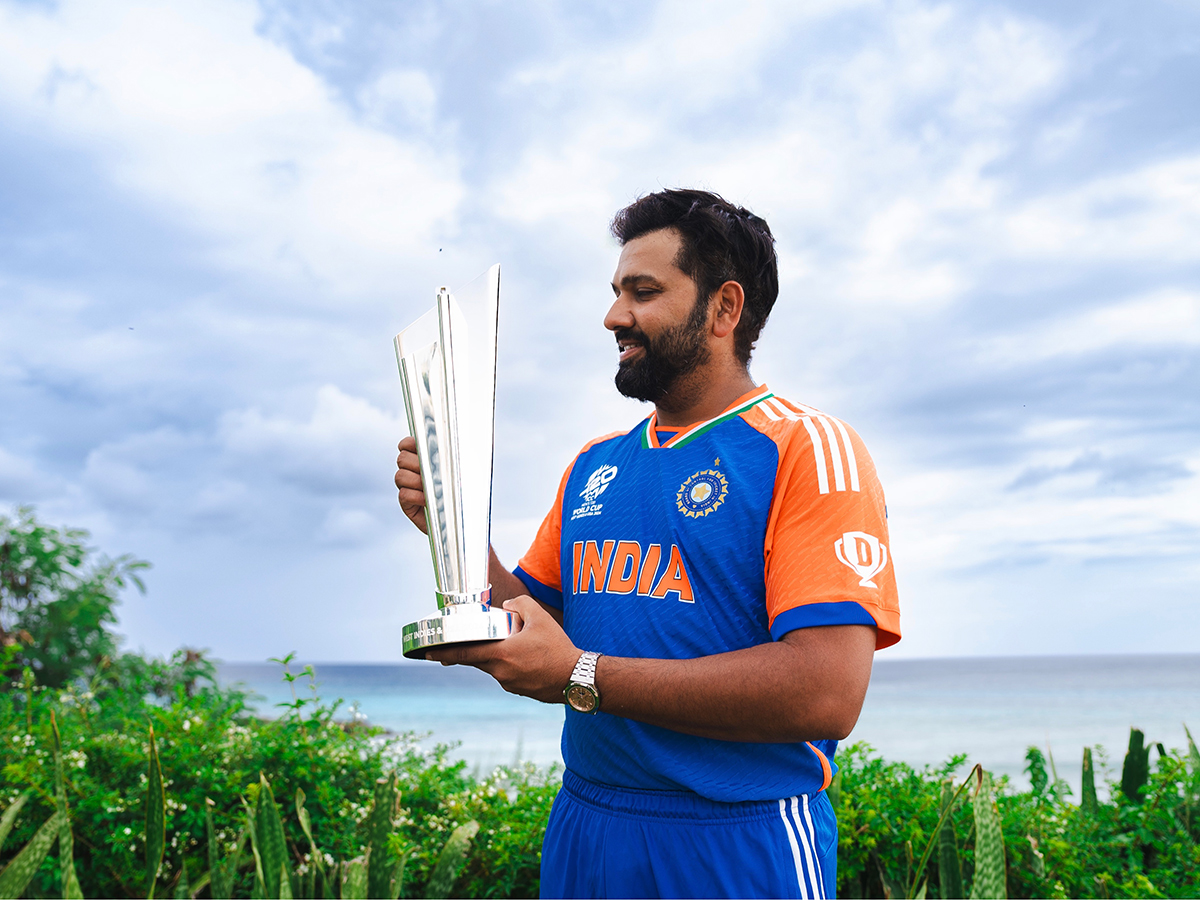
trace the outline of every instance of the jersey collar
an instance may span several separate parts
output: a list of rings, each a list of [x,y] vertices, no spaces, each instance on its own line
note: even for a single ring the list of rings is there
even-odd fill
[[[710,419],[686,427],[665,443],[660,445],[656,434],[657,412],[652,413],[646,422],[642,432],[642,448],[662,449],[682,447],[718,425],[741,414],[760,403],[775,396],[766,385],[761,385],[738,399],[721,413]]]

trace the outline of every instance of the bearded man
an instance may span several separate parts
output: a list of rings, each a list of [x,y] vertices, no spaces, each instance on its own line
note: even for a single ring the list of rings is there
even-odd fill
[[[652,414],[632,429],[585,444],[561,479],[556,500],[528,552],[511,572],[491,554],[492,595],[521,616],[522,629],[504,642],[429,651],[430,660],[480,667],[511,692],[567,706],[562,748],[566,769],[548,824],[543,850],[541,892],[543,897],[828,897],[836,887],[836,820],[825,792],[835,772],[834,752],[856,723],[867,690],[874,651],[901,638],[882,489],[864,444],[844,422],[754,384],[748,369],[751,352],[779,292],[774,239],[765,220],[706,191],[668,190],[645,196],[618,213],[611,228],[622,248],[612,284],[615,299],[604,320],[620,349],[616,386],[622,394],[655,404]],[[413,439],[401,441],[396,480],[403,511],[424,531],[423,494]]]

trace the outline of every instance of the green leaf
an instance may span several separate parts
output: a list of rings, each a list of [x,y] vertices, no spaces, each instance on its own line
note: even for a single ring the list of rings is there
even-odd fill
[[[368,820],[368,878],[367,897],[373,900],[389,900],[397,862],[389,854],[388,841],[399,800],[396,774],[391,776],[377,779],[375,787],[374,800]]]
[[[177,882],[174,894],[175,900],[189,900],[191,890],[187,874],[186,861],[181,858],[181,868],[179,878]]]
[[[286,866],[286,862],[282,862],[279,871],[279,892],[278,894],[279,900],[293,900],[293,893],[291,887],[290,876]]]
[[[148,788],[145,818],[145,833],[146,837],[145,854],[147,885],[147,898],[153,898],[155,885],[163,857],[165,842],[165,800],[161,767],[154,734],[153,725],[149,730]]]
[[[1029,775],[1033,794],[1040,798],[1044,793],[1049,782],[1046,770],[1045,757],[1037,746],[1028,746],[1025,758],[1027,762],[1025,772]]]
[[[975,873],[970,896],[971,900],[1005,900],[1006,896],[1005,850],[999,813],[992,796],[993,787],[991,775],[977,767],[977,788],[972,801],[976,833],[975,854]]]
[[[442,851],[435,866],[427,887],[426,896],[430,900],[437,900],[450,897],[455,883],[465,863],[474,838],[480,827],[477,821],[472,820],[454,829]]]
[[[266,891],[262,855],[258,833],[255,823],[255,814],[243,797],[242,802],[246,810],[246,829],[249,833],[252,851],[255,861],[256,875],[252,891],[252,897],[256,900],[262,900],[268,896]],[[250,785],[257,789],[260,785]]]
[[[206,823],[208,842],[209,869],[212,888],[211,892],[213,897],[219,898],[231,896],[236,875],[239,868],[242,849],[246,839],[246,832],[244,828],[238,835],[232,854],[227,857],[222,854],[215,834],[215,828],[212,816],[212,809],[215,805],[211,799],[206,798]]]
[[[30,881],[41,866],[51,847],[59,836],[61,824],[60,814],[56,812],[45,822],[34,836],[0,873],[0,900],[14,900],[23,894]]]
[[[1089,818],[1095,818],[1097,813],[1098,805],[1095,783],[1094,767],[1091,747],[1085,747],[1083,751],[1082,774],[1081,809],[1082,813]]]
[[[1187,737],[1189,750],[1189,756],[1193,769],[1193,774],[1200,773],[1200,751],[1190,732],[1185,724],[1183,725]]]
[[[282,887],[288,880],[287,855],[286,841],[280,815],[271,787],[265,776],[260,773],[260,785],[255,815],[255,828],[264,878],[264,887],[268,898],[280,898]]]
[[[1144,733],[1139,729],[1131,728],[1129,745],[1122,769],[1121,790],[1130,802],[1140,805],[1144,799],[1140,789],[1147,784],[1149,777],[1149,747],[1144,745]]]
[[[51,710],[51,725],[55,771],[55,786],[56,806],[60,821],[59,846],[60,870],[60,878],[64,900],[82,900],[83,895],[74,866],[73,851],[73,836],[67,799],[61,740],[55,714]]]
[[[944,898],[960,898],[964,896],[961,863],[959,857],[953,819],[953,807],[958,795],[954,792],[952,779],[948,779],[943,785],[942,796],[942,820],[937,832],[939,852],[938,861],[940,896]]]
[[[366,900],[367,896],[368,870],[368,860],[360,857],[345,864],[346,870],[343,876],[341,894],[342,900]]]
[[[0,816],[0,847],[2,847],[15,823],[18,815],[29,798],[28,791],[18,796],[5,810],[2,816]]]

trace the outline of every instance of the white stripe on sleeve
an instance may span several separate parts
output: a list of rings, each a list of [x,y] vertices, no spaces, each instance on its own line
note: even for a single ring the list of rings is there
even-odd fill
[[[812,442],[817,474],[819,493],[824,494],[829,493],[828,473],[826,464],[823,441],[810,417],[803,417],[802,420],[810,436]]]
[[[841,454],[835,432],[828,419],[822,415],[817,417],[829,440],[830,454],[834,471],[836,491],[846,491],[846,486]]]
[[[845,426],[839,419],[831,417],[841,436],[845,450],[847,459],[850,477],[850,487],[852,491],[859,491],[860,489],[858,468],[852,443]]]

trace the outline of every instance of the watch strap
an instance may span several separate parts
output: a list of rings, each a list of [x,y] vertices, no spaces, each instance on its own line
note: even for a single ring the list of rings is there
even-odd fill
[[[577,662],[571,675],[570,684],[584,684],[595,688],[595,675],[598,658],[603,654],[590,651],[584,651]]]

